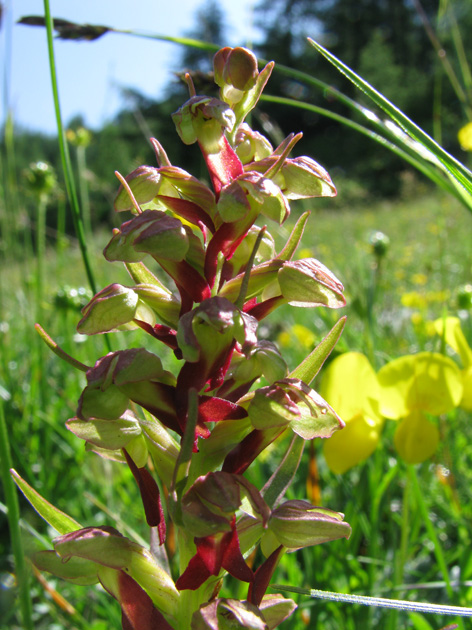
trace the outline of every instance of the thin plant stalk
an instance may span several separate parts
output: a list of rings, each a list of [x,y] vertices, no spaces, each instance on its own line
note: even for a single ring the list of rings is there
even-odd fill
[[[86,172],[87,168],[86,163],[86,147],[80,144],[76,147],[79,184],[79,191],[85,232],[87,236],[91,236],[92,232],[91,221],[91,212],[88,185],[86,177]]]
[[[6,504],[8,511],[8,520],[10,532],[11,544],[15,563],[18,586],[19,607],[23,624],[24,630],[33,630],[32,611],[29,582],[30,582],[28,567],[25,559],[21,537],[20,526],[20,518],[18,500],[16,489],[9,472],[12,466],[8,434],[2,401],[0,398],[0,456],[1,476],[3,484]]]
[[[71,162],[62,121],[59,98],[55,61],[53,41],[53,22],[50,10],[49,0],[44,0],[44,5],[47,35],[48,49],[52,88],[55,111],[59,145],[67,195],[72,211],[72,215],[75,233],[78,239],[84,265],[88,281],[91,289],[94,295],[97,291],[95,279],[88,254],[84,226],[80,211]],[[110,338],[105,334],[105,344],[109,351],[111,350]]]
[[[35,289],[36,293],[36,316],[38,320],[41,316],[44,287],[45,270],[46,226],[46,217],[47,195],[41,193],[38,197],[37,209],[36,232],[36,285]]]
[[[431,43],[436,52],[438,57],[455,93],[463,108],[468,118],[472,118],[472,111],[465,92],[440,41],[435,32],[421,4],[420,0],[413,0],[416,11],[423,24],[424,28]]]
[[[50,10],[49,0],[44,0],[44,5],[46,25],[51,81],[55,111],[59,145],[64,175],[67,194],[71,208],[75,232],[77,236],[87,277],[92,291],[96,294],[96,285],[88,254],[83,222],[81,216],[71,163],[63,125],[60,106],[54,53],[53,38],[53,23]]]

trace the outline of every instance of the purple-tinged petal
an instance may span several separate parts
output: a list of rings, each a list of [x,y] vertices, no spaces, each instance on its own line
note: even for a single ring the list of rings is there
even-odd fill
[[[222,398],[204,396],[200,396],[198,410],[200,422],[216,422],[228,420],[236,420],[244,418],[248,415],[246,410],[242,407],[234,403]]]
[[[280,435],[285,431],[286,427],[284,426],[260,431],[255,429],[241,441],[226,457],[223,464],[222,471],[231,473],[241,475],[265,448],[275,440]]]
[[[197,226],[203,231],[203,225],[212,233],[215,231],[215,226],[210,216],[199,206],[194,202],[176,197],[162,196],[161,194],[158,198],[160,202],[184,219]]]

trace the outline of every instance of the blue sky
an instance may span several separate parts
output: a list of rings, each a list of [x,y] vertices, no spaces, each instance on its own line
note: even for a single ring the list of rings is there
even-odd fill
[[[82,114],[88,126],[96,128],[113,117],[122,105],[119,86],[132,87],[149,96],[157,98],[176,70],[180,50],[177,45],[115,34],[108,34],[94,42],[54,41],[62,113],[65,123],[75,114]],[[7,105],[12,111],[15,123],[27,129],[55,133],[55,122],[51,92],[45,29],[15,24],[21,16],[44,14],[43,0],[4,0],[6,11],[0,36],[0,57],[7,61],[6,79],[3,83],[0,115],[3,122]],[[196,27],[195,15],[204,0],[80,0],[50,0],[51,15],[77,22],[84,22],[171,36],[183,35]],[[219,0],[226,18],[229,45],[245,45],[253,39],[252,12],[253,0]]]

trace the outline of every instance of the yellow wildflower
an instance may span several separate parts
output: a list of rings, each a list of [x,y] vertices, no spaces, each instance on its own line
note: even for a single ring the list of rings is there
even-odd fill
[[[437,428],[425,415],[441,415],[455,408],[462,398],[463,388],[460,372],[454,361],[438,353],[423,352],[418,354],[405,356],[390,362],[383,367],[377,375],[380,386],[380,411],[384,417],[400,421],[397,427],[394,440],[397,451],[404,460],[412,464],[421,463],[433,455],[439,443],[439,433]]]
[[[472,122],[470,122],[460,129],[458,133],[458,139],[460,143],[461,147],[464,151],[472,151]]]
[[[445,317],[447,318],[435,320],[434,325],[438,334],[444,337],[445,341],[460,357],[463,367],[461,372],[463,385],[463,396],[458,406],[468,411],[472,411],[472,349],[468,344],[460,324],[460,320],[455,317]]]
[[[362,353],[350,352],[337,357],[324,372],[321,389],[322,395],[336,411],[346,424],[345,428],[334,433],[330,438],[324,442],[323,451],[327,465],[334,473],[341,474],[368,458],[378,445],[383,424],[383,420],[379,412],[379,404],[378,400],[379,388],[375,373],[368,360]]]

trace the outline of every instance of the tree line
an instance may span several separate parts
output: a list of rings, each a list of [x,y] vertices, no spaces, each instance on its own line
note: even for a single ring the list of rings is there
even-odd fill
[[[464,36],[465,56],[472,60],[472,40],[464,35],[472,30],[472,6],[468,3],[437,0],[393,0],[261,0],[254,10],[260,40],[253,47],[259,56],[310,74],[361,102],[362,96],[307,44],[306,35],[315,38],[372,84],[430,134],[439,133],[443,146],[463,160],[457,141],[457,130],[467,122],[467,114],[445,75],[427,29],[428,25],[438,34],[445,53],[453,52],[454,34],[446,17],[452,14]],[[145,139],[150,134],[159,139],[167,151],[172,162],[205,176],[204,166],[196,164],[199,154],[175,141],[176,136],[169,117],[186,98],[187,86],[175,79],[158,101],[131,90],[124,91],[126,105],[114,119],[93,133],[86,149],[87,169],[85,174],[93,210],[92,216],[94,224],[110,220],[112,199],[117,186],[113,171],[128,172],[138,164],[155,162],[152,149]],[[255,112],[255,126],[259,125],[265,134],[271,128],[274,142],[294,127],[294,117],[304,136],[297,151],[311,155],[329,170],[358,183],[366,193],[379,196],[396,195],[401,191],[402,174],[408,166],[382,147],[329,119],[310,112],[265,102]],[[56,139],[40,134],[14,129],[16,179],[21,185],[24,170],[32,160],[47,160],[60,172],[59,154]],[[345,115],[350,115],[331,95],[274,72],[267,93],[308,101]],[[186,35],[222,46],[226,44],[225,16],[217,2],[213,0],[198,11],[194,30]],[[176,67],[192,69],[198,93],[206,93],[212,55],[199,49],[183,48]],[[68,127],[77,131],[83,124],[81,117],[69,121]],[[457,74],[462,70],[452,53],[448,58]],[[438,21],[445,3],[451,11]],[[34,199],[29,200],[28,214],[34,213]]]

